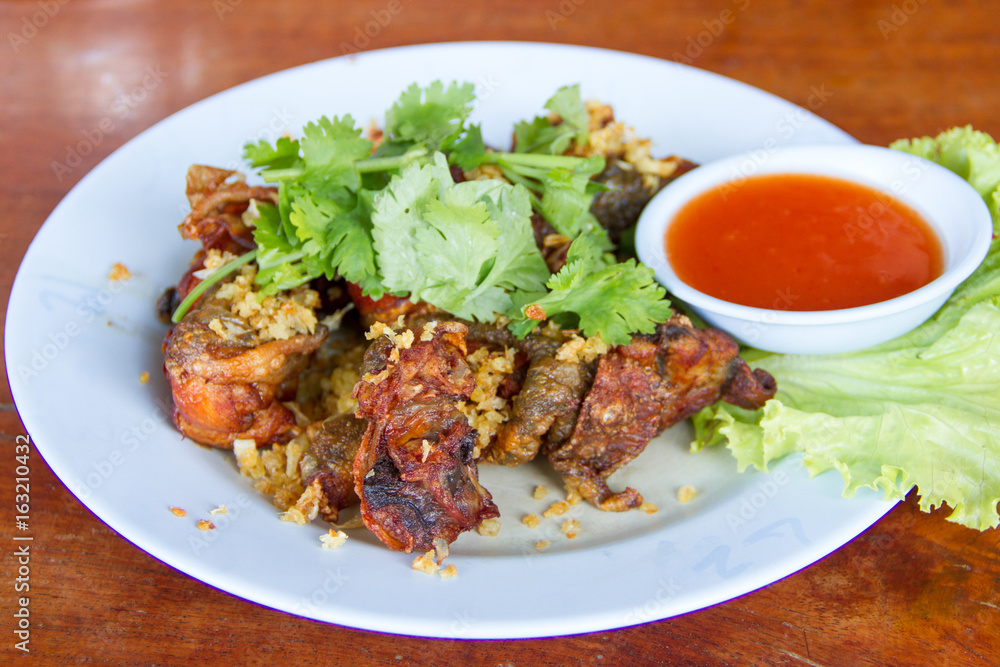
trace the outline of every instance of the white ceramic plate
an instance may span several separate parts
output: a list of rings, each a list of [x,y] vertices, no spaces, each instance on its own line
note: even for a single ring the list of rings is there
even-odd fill
[[[16,278],[6,320],[6,361],[16,406],[38,450],[71,491],[106,523],[146,552],[201,581],[254,602],[311,618],[353,627],[410,635],[459,638],[509,638],[551,636],[610,629],[670,617],[739,596],[803,568],[854,538],[893,506],[870,492],[843,500],[839,475],[826,473],[810,481],[798,461],[785,460],[769,474],[737,474],[733,458],[722,448],[693,455],[685,450],[691,432],[682,424],[651,445],[638,462],[612,478],[613,487],[631,483],[660,508],[658,513],[603,514],[588,506],[576,506],[568,516],[580,520],[580,536],[570,541],[559,530],[566,517],[545,520],[533,531],[519,522],[525,513],[539,514],[560,497],[558,480],[541,464],[515,469],[482,468],[482,479],[504,514],[499,537],[464,534],[452,547],[458,577],[446,580],[410,569],[411,556],[389,551],[362,530],[335,552],[320,548],[321,525],[298,526],[278,520],[276,510],[237,474],[231,455],[182,440],[169,421],[169,394],[162,376],[160,343],[167,329],[154,318],[153,302],[184,271],[196,246],[181,241],[175,228],[185,213],[184,174],[191,163],[238,167],[243,143],[299,129],[317,116],[351,113],[362,122],[379,118],[405,86],[435,79],[473,81],[479,94],[476,115],[488,142],[505,144],[514,121],[540,113],[543,102],[561,85],[580,82],[584,95],[613,103],[619,117],[654,139],[657,152],[704,161],[747,150],[770,151],[777,145],[852,141],[847,135],[800,108],[740,83],[682,65],[629,54],[577,47],[518,43],[458,43],[400,48],[335,59],[281,72],[218,94],[168,118],[129,142],[83,179],[54,211],[30,247]],[[118,261],[134,273],[130,281],[114,283],[107,276]],[[698,498],[682,506],[675,497],[682,484],[697,486]],[[539,482],[553,490],[543,501],[530,497]],[[211,518],[217,529],[204,533],[195,526],[200,518]],[[187,509],[187,517],[173,516],[171,506]],[[229,514],[208,514],[223,503]]]

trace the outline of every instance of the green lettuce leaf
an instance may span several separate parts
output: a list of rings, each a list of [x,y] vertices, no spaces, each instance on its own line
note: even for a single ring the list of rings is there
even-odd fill
[[[695,417],[696,438],[693,449],[726,442],[742,470],[751,466],[765,471],[770,462],[798,451],[812,476],[833,468],[843,476],[847,497],[864,487],[882,491],[888,499],[901,499],[916,487],[923,511],[947,504],[951,509],[948,520],[982,531],[1000,524],[996,506],[1000,500],[1000,241],[994,240],[986,259],[929,321],[900,338],[860,352],[819,356],[766,354],[748,350],[744,356],[776,377],[780,391],[762,410],[751,412],[722,403],[705,409]],[[1000,150],[988,135],[958,127],[941,135],[897,142],[891,146],[940,163],[969,181],[991,206],[995,231],[1000,228]]]

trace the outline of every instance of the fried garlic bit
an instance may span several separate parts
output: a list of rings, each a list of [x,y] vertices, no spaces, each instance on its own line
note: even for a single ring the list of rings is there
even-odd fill
[[[564,500],[560,500],[552,504],[548,509],[543,512],[543,517],[548,518],[565,514],[570,508],[570,503]]]
[[[697,496],[697,490],[694,486],[686,485],[679,488],[677,494],[677,498],[680,503],[689,503]]]
[[[495,537],[500,533],[501,523],[499,519],[494,518],[492,519],[487,519],[481,522],[476,531],[481,535],[491,537]]]
[[[441,538],[435,538],[434,543],[435,548],[415,557],[412,564],[412,569],[424,572],[431,575],[438,574],[442,579],[457,577],[457,568],[454,564],[450,564],[446,567],[442,567],[442,563],[449,554],[449,547],[447,541]]]
[[[129,269],[123,263],[114,263],[109,274],[109,279],[113,281],[124,281],[130,279],[132,275]]]
[[[348,536],[343,530],[329,529],[329,531],[320,536],[320,540],[324,549],[336,549],[343,545],[348,540]]]

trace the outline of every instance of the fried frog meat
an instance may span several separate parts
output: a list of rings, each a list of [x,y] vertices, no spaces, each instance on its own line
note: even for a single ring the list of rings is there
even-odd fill
[[[193,274],[205,268],[205,261],[210,250],[238,256],[256,247],[253,237],[253,228],[244,223],[243,216],[253,199],[278,205],[278,189],[270,186],[251,186],[246,183],[242,174],[237,171],[202,165],[191,165],[186,176],[186,194],[191,210],[178,227],[182,238],[198,241],[203,245],[195,254],[186,272],[175,287],[171,287],[161,296],[157,306],[158,318],[165,323],[170,323],[170,316],[187,294],[202,281]]]
[[[593,379],[593,364],[582,363],[579,359],[559,359],[558,350],[566,338],[561,333],[550,335],[534,331],[519,345],[528,357],[527,371],[520,390],[513,397],[510,417],[499,429],[496,437],[484,453],[488,462],[509,466],[515,466],[534,459],[544,444],[550,448],[563,443],[571,435],[582,399]]]
[[[362,377],[353,390],[359,405],[357,416],[369,420],[354,466],[355,490],[361,501],[361,514],[365,525],[390,548],[407,552],[434,548],[436,540],[454,541],[459,535],[500,514],[488,491],[479,484],[477,464],[473,456],[477,435],[456,403],[469,397],[475,387],[474,377],[465,360],[467,327],[457,322],[441,322],[420,332],[387,330],[373,341],[362,364]]]
[[[287,339],[262,342],[251,332],[225,339],[210,327],[212,320],[229,321],[234,319],[228,308],[214,297],[217,286],[201,297],[188,314],[168,333],[164,343],[164,369],[174,400],[173,422],[185,436],[203,444],[231,449],[234,439],[253,439],[259,447],[285,441],[297,434],[294,414],[280,402],[294,397],[295,382],[307,363],[309,354],[318,348],[327,335],[326,327],[318,327],[314,334],[299,334]]]
[[[738,344],[725,333],[712,329],[698,329],[684,316],[676,315],[648,335],[635,335],[628,345],[615,347],[600,358],[593,383],[582,403],[572,435],[564,444],[548,452],[548,457],[568,487],[604,511],[624,511],[642,504],[642,496],[630,486],[617,494],[611,491],[606,482],[611,474],[637,457],[653,437],[720,399],[748,409],[757,409],[775,394],[775,380],[763,370],[752,371],[738,355]]]
[[[310,441],[310,447],[300,463],[299,467],[306,493],[315,500],[318,513],[327,522],[338,523],[340,511],[358,503],[358,498],[354,488],[353,463],[367,425],[365,421],[350,414],[329,417],[321,422],[314,422],[305,429]]]

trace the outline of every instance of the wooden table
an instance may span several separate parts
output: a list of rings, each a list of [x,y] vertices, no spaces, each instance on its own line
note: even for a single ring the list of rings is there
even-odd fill
[[[339,3],[243,0],[112,2],[105,0],[6,0],[1,3],[0,93],[0,281],[5,305],[17,266],[37,229],[68,190],[99,161],[143,129],[205,96],[271,72],[344,53],[345,46],[369,49],[425,42],[502,39],[581,44],[631,51],[685,62],[749,83],[811,109],[865,142],[878,144],[969,123],[1000,138],[1000,39],[993,2],[909,0],[881,3],[735,0],[658,2],[639,0],[545,0],[482,4],[455,0],[361,0]],[[32,451],[31,502],[37,541],[30,565],[31,655],[50,664],[76,662],[188,664],[473,664],[480,665],[785,664],[823,665],[916,664],[1000,664],[1000,532],[979,533],[948,523],[941,512],[921,514],[912,498],[852,542],[807,569],[754,593],[702,611],[637,627],[564,638],[515,641],[441,641],[389,636],[317,623],[246,602],[180,574],[137,549],[91,515]],[[5,384],[0,390],[0,502],[3,506],[0,629],[5,664],[14,664],[17,558],[12,552],[15,445],[26,437]],[[68,174],[53,169],[87,130],[100,127],[111,108],[158,69],[169,76],[140,100],[131,97],[115,123]]]

